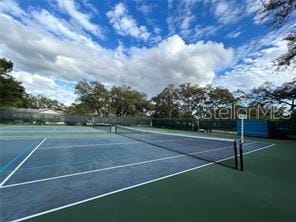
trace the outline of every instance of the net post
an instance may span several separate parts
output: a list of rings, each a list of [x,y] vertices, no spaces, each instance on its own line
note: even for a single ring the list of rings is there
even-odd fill
[[[238,162],[237,147],[237,143],[235,139],[233,144],[234,146],[234,151],[235,165],[235,169],[238,169]]]
[[[112,126],[111,124],[101,123],[96,123],[92,126],[97,129],[104,130],[105,132],[112,133]]]
[[[239,148],[240,164],[240,170],[243,171],[244,171],[243,155],[243,151],[244,135],[244,120],[247,119],[247,115],[245,114],[240,114],[239,113],[238,118],[241,119],[241,132],[239,144]]]
[[[241,140],[239,143],[239,148],[240,162],[240,170],[243,171],[244,171],[243,156],[243,144]]]
[[[117,134],[117,125],[115,125],[115,134]]]

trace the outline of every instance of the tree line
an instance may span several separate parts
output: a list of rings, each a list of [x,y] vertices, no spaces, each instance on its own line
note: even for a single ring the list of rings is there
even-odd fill
[[[66,111],[67,113],[74,114],[80,113],[81,114],[92,114],[94,113],[100,116],[109,116],[114,115],[118,116],[139,115],[145,115],[150,109],[150,105],[148,98],[146,94],[128,86],[114,86],[109,90],[102,84],[96,81],[89,82],[85,80],[83,80],[76,84],[75,88],[75,92],[78,97],[76,103],[72,104]]]
[[[171,85],[166,86],[156,97],[149,99],[146,94],[128,86],[115,86],[109,89],[99,82],[88,82],[85,80],[80,81],[75,88],[75,92],[78,98],[76,102],[68,107],[58,102],[43,95],[34,96],[27,93],[21,83],[14,78],[9,74],[13,68],[13,63],[3,58],[0,61],[0,107],[35,108],[49,108],[57,110],[62,110],[68,113],[75,114],[90,114],[123,116],[132,115],[152,115],[158,117],[166,117],[170,118],[187,116],[196,117],[202,117],[206,112],[218,110],[222,108],[230,108],[230,104],[238,104],[244,107],[250,108],[259,106],[266,110],[272,107],[280,107],[278,115],[284,115],[291,114],[295,116],[295,79],[278,87],[273,87],[271,83],[266,83],[259,87],[252,89],[248,92],[239,91],[235,92],[231,92],[227,89],[220,87],[207,86],[203,87],[193,84],[187,83],[177,86]],[[296,0],[263,0],[257,14],[262,21],[275,30],[281,29],[294,14],[296,7]],[[284,39],[288,44],[288,51],[275,60],[275,65],[279,68],[283,68],[289,66],[295,66],[296,62],[296,30],[293,26],[288,32]]]
[[[215,87],[208,85],[203,87],[196,84],[186,83],[176,86],[171,84],[167,86],[156,96],[150,98],[143,92],[137,90],[129,86],[114,86],[110,89],[106,88],[102,83],[95,81],[90,81],[83,80],[77,83],[75,87],[75,94],[78,96],[76,102],[67,107],[63,104],[42,95],[34,96],[27,93],[21,83],[14,78],[9,74],[13,68],[13,63],[4,59],[0,59],[0,93],[1,91],[0,104],[1,107],[33,108],[47,108],[64,111],[69,114],[89,114],[103,116],[118,116],[122,117],[129,116],[143,116],[147,115],[162,118],[203,118],[206,114],[216,112],[222,109],[232,109],[234,105],[247,108],[255,108],[260,106],[264,110],[269,110],[273,107],[277,107],[277,115],[282,116],[292,114],[295,119],[296,83],[296,78],[289,82],[285,83],[278,87],[273,87],[271,83],[266,82],[262,86],[254,88],[247,92],[239,90],[234,92],[222,87]],[[265,116],[270,114],[266,111]]]
[[[156,117],[162,117],[173,118],[182,116],[183,117],[189,117],[198,116],[207,109],[214,109],[220,107],[222,107],[237,101],[237,97],[236,99],[229,90],[219,87],[214,87],[210,86],[202,87],[188,83],[182,84],[177,87],[173,85],[169,85],[162,90],[158,95],[149,99],[146,94],[128,86],[114,86],[109,90],[102,84],[96,81],[90,82],[83,80],[76,85],[75,92],[78,97],[76,103],[71,105],[67,110],[68,113],[76,114],[77,113],[82,113],[86,114],[95,113],[101,116],[114,116],[145,115],[152,115]]]
[[[77,103],[71,105],[67,110],[68,113],[76,114],[78,113],[91,114],[95,113],[101,116],[129,116],[150,115],[161,118],[189,118],[187,117],[203,118],[209,113],[217,112],[222,109],[232,109],[234,105],[243,108],[253,108],[260,107],[266,116],[270,115],[271,108],[277,108],[276,113],[279,117],[293,114],[295,117],[296,85],[296,78],[292,81],[285,83],[278,87],[273,87],[271,83],[267,82],[261,86],[254,88],[247,92],[239,91],[232,92],[222,87],[214,87],[210,85],[202,87],[196,84],[186,83],[176,86],[171,84],[166,87],[157,95],[149,99],[146,94],[130,87],[126,86],[115,86],[108,90],[103,84],[96,82],[88,82],[84,80],[78,83],[75,88],[75,91],[78,96]]]

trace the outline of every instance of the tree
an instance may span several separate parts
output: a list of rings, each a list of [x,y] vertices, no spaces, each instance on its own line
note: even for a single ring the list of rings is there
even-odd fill
[[[231,106],[233,103],[237,102],[237,98],[235,98],[231,92],[227,89],[220,87],[212,88],[211,86],[209,89],[209,99],[208,103],[211,104],[211,108],[219,108],[227,106]]]
[[[0,59],[0,74],[1,76],[5,76],[9,75],[9,74],[13,69],[13,63],[11,61],[7,61],[5,58],[1,58],[3,59]]]
[[[84,108],[88,108],[88,112],[95,112],[100,116],[108,114],[109,110],[108,109],[108,105],[109,93],[107,89],[106,89],[104,85],[96,81],[88,82],[84,80],[78,83],[75,87],[75,93],[79,95],[78,100],[79,101],[84,104]]]
[[[273,90],[270,82],[265,82],[265,83],[258,87],[252,89],[248,92],[247,93],[240,90],[236,91],[240,94],[240,99],[244,100],[248,105],[249,106],[255,107],[259,106],[259,105],[263,107],[267,105],[273,104],[272,95]]]
[[[70,114],[91,114],[90,109],[83,103],[76,104],[74,103],[72,104],[70,105],[72,106],[67,107],[65,111],[65,113]]]
[[[170,119],[173,117],[177,117],[179,114],[178,95],[177,89],[176,89],[174,85],[170,84],[161,92],[155,97],[151,98],[154,103],[154,116],[159,117],[167,117]]]
[[[33,108],[37,109],[44,108],[56,110],[63,110],[65,109],[65,105],[61,103],[56,100],[50,99],[50,98],[43,95],[39,95],[35,96],[31,95],[27,95],[26,100],[25,108]]]
[[[146,94],[143,93],[131,88],[132,87],[124,86],[117,86],[119,87],[113,86],[110,92],[110,102],[111,112],[117,116],[138,115],[144,114],[148,111],[150,106],[148,101],[147,98]]]
[[[268,118],[273,114],[271,113],[272,109],[270,108],[275,107],[275,105],[274,101],[272,98],[273,88],[270,82],[265,82],[265,83],[258,87],[252,88],[249,92],[245,93],[241,91],[240,92],[241,94],[240,99],[245,103],[246,107],[245,107],[250,115],[251,118],[264,118],[264,119]]]
[[[202,118],[207,112],[211,112],[218,108],[221,108],[227,106],[229,107],[233,103],[237,101],[229,90],[219,87],[214,88],[210,86],[202,87],[188,83],[184,83],[175,88],[174,85],[168,85],[162,92],[152,99],[155,104],[154,116],[161,117],[166,117],[170,118],[183,116],[184,117],[193,117]]]
[[[262,0],[262,5],[259,11],[259,15],[260,15],[262,20],[267,21],[268,21],[268,25],[274,27],[272,28],[278,29],[282,27],[296,8],[296,0],[264,0],[263,2]],[[284,39],[284,40],[288,41],[288,52],[281,56],[276,60],[278,66],[288,66],[292,63],[296,64],[295,63],[296,49],[296,30],[295,25],[290,32]]]
[[[232,108],[234,103],[237,103],[239,99],[234,97],[234,96],[229,90],[222,87],[213,87],[209,85],[205,88],[207,97],[205,104],[204,110],[211,113],[219,113],[219,111],[223,108],[224,111],[226,109],[231,110]],[[223,116],[219,115],[220,118]],[[226,116],[228,115],[227,113]]]
[[[180,109],[180,111],[183,115],[192,117],[195,116],[201,116],[199,115],[203,112],[204,104],[204,103],[206,99],[206,89],[197,85],[192,85],[189,83],[184,83],[186,84],[181,84],[177,90],[177,96]]]
[[[27,95],[24,88],[19,81],[15,80],[10,74],[10,73],[13,69],[13,64],[11,61],[7,61],[4,57],[0,61],[0,106],[5,107],[23,107],[26,101],[25,99]]]
[[[296,78],[291,81],[292,82],[287,82],[278,87],[272,87],[271,83],[267,82],[261,86],[256,88],[251,89],[249,93],[241,93],[241,100],[247,104],[249,108],[257,108],[260,106],[262,111],[264,111],[264,118],[271,115],[271,111],[278,116],[283,116],[289,113],[295,118],[296,108],[295,110],[296,103],[295,105],[296,95]],[[270,109],[275,108],[277,109]]]
[[[271,96],[273,100],[277,101],[280,104],[284,104],[288,106],[288,110],[293,113],[296,109],[295,110],[296,104],[295,105],[296,97],[296,78],[295,78],[290,82],[288,82],[283,84],[279,87],[278,87],[273,91]]]

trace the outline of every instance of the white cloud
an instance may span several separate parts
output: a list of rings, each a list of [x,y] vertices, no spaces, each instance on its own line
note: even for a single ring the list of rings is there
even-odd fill
[[[15,76],[20,80],[25,81],[24,85],[32,92],[37,93],[40,89],[44,94],[53,95],[54,80],[62,80],[76,82],[86,78],[99,81],[107,85],[118,85],[127,84],[146,92],[151,96],[157,94],[167,83],[179,84],[183,82],[192,82],[200,84],[207,84],[211,82],[215,75],[215,71],[225,66],[232,61],[233,53],[231,49],[225,49],[222,44],[211,42],[199,42],[192,44],[187,44],[177,35],[164,40],[157,46],[149,48],[137,48],[125,49],[121,46],[116,50],[109,50],[98,47],[91,47],[78,41],[70,40],[66,38],[57,37],[48,32],[48,26],[41,30],[41,26],[37,25],[29,27],[10,18],[2,17],[0,20],[0,28],[7,31],[0,33],[1,49],[1,55],[14,61],[15,67],[15,72],[30,73],[25,75],[28,79],[22,79],[20,74]],[[44,84],[40,88],[36,83],[33,88],[30,78],[37,79],[41,77],[48,81],[52,81],[50,85]],[[64,101],[64,94],[58,94],[54,97],[60,101]],[[62,93],[68,93],[73,96],[68,96],[70,101],[74,97],[72,92],[66,90]],[[125,55],[123,51],[129,51]]]
[[[237,38],[238,37],[243,33],[238,29],[235,30],[227,34],[226,37],[231,38]]]
[[[156,34],[160,34],[162,30],[160,28],[156,27],[155,26],[154,31]]]
[[[70,23],[64,20],[60,20],[48,11],[44,10],[39,11],[32,9],[26,14],[18,13],[18,20],[8,14],[8,9],[0,14],[0,29],[5,31],[0,33],[0,57],[5,57],[14,61],[14,76],[24,84],[28,91],[36,94],[41,93],[68,104],[76,99],[74,93],[71,89],[65,88],[56,82],[60,81],[77,82],[85,78],[99,81],[108,86],[126,84],[148,93],[150,97],[159,92],[164,86],[170,83],[175,84],[190,82],[204,85],[213,82],[217,85],[222,85],[230,89],[240,88],[245,89],[250,88],[267,80],[275,82],[287,81],[296,74],[294,69],[276,74],[271,65],[271,61],[286,50],[286,44],[280,38],[287,32],[287,28],[271,33],[261,40],[253,39],[246,45],[239,48],[236,52],[235,58],[232,48],[226,49],[223,44],[202,41],[186,44],[179,35],[174,35],[168,38],[157,39],[158,45],[147,48],[132,48],[128,49],[121,46],[114,50],[105,49],[93,41],[83,32],[74,32]],[[119,7],[111,13],[122,18],[128,16],[125,7]],[[216,72],[231,67],[235,67],[230,71],[226,72],[223,76],[216,76]],[[209,29],[200,33],[214,32],[216,27],[206,27]]]
[[[122,67],[121,70],[127,76],[123,76],[122,82],[133,85],[138,85],[139,88],[143,89],[151,95],[158,93],[167,83],[178,84],[185,82],[192,82],[202,85],[209,84],[213,79],[215,75],[215,70],[227,65],[232,59],[233,54],[231,49],[225,49],[223,45],[211,42],[199,42],[187,45],[178,35],[175,35],[163,41],[156,47],[147,49],[143,48],[135,48],[131,50],[131,56],[121,58]]]
[[[73,92],[65,90],[62,86],[58,85],[53,79],[42,76],[38,74],[33,74],[26,72],[20,71],[18,72],[13,72],[12,75],[17,79],[22,82],[22,84],[26,89],[27,92],[32,94],[35,95],[41,94],[42,95],[48,96],[49,98],[57,100],[67,105],[69,105],[74,101],[76,97],[73,93]]]
[[[148,4],[146,4],[143,2],[137,2],[137,7],[138,11],[139,11],[145,15],[150,14],[148,13],[152,12],[153,6]]]
[[[173,1],[168,1],[168,11],[169,15],[167,19],[167,22],[170,34],[174,34],[176,30],[181,31],[179,32],[183,35],[182,36],[186,37],[190,36],[191,32],[191,24],[195,21],[196,17],[195,13],[193,13],[193,10],[196,5],[197,1],[198,0],[183,0],[181,1],[177,1],[176,6],[175,8],[173,5]]]
[[[283,27],[282,29],[276,32],[272,32],[267,35],[263,38],[259,40],[255,39],[251,41],[247,44],[238,49],[236,53],[236,58],[234,61],[233,69],[227,72],[222,76],[218,76],[214,81],[215,85],[221,85],[232,90],[236,90],[239,89],[248,91],[251,88],[260,86],[267,81],[272,82],[276,86],[277,86],[285,82],[290,81],[296,76],[296,71],[295,67],[291,66],[286,69],[282,69],[278,70],[273,61],[277,58],[283,54],[287,52],[287,43],[284,41],[282,41],[282,37],[285,33],[287,31],[287,27]]]
[[[182,30],[188,30],[190,27],[192,21],[194,21],[194,16],[190,14],[188,15],[183,17],[180,27]]]
[[[1,47],[3,56],[6,56],[14,60],[16,64],[16,68],[30,72],[41,72],[53,76],[58,76],[62,73],[66,74],[61,76],[62,78],[69,79],[83,76],[84,72],[83,68],[79,61],[83,61],[83,57],[89,57],[93,56],[92,50],[95,50],[98,54],[102,49],[102,48],[93,43],[86,44],[79,41],[75,41],[62,38],[63,36],[56,37],[47,31],[47,30],[33,22],[26,24],[19,23],[10,17],[5,17],[0,15],[0,26],[2,30],[7,30],[4,32],[0,32]],[[72,60],[76,60],[73,65]]]
[[[17,3],[13,1],[9,0],[4,0],[0,1],[0,13],[6,13],[10,15],[12,15],[17,17],[25,15],[25,12],[20,8],[19,8]]]
[[[255,13],[258,12],[258,11],[262,6],[263,1],[261,0],[246,0],[246,12],[249,14]]]
[[[150,38],[150,33],[148,32],[146,27],[141,25],[139,26],[135,20],[128,14],[128,10],[126,8],[123,3],[119,3],[115,6],[114,10],[108,11],[106,14],[109,19],[111,24],[118,34],[125,36],[131,36],[138,39],[148,40],[149,36]]]
[[[172,16],[168,16],[166,20],[168,27],[169,34],[171,35],[175,33],[175,32],[174,17]]]
[[[256,38],[250,39],[250,41],[241,46],[236,50],[236,55],[232,65],[235,65],[243,60],[251,58],[250,59],[254,60],[254,61],[261,56],[263,51],[270,48],[278,48],[277,45],[282,45],[281,50],[277,50],[277,52],[273,54],[265,55],[263,56],[268,56],[268,58],[263,57],[269,61],[270,61],[278,57],[283,54],[286,50],[286,42],[282,40],[283,38],[293,27],[291,24],[287,24],[280,29],[279,30],[270,32],[264,36],[260,36]]]
[[[238,21],[239,19],[243,14],[243,7],[239,4],[237,4],[233,1],[226,0],[228,1],[222,0],[213,0],[214,12],[214,14],[219,23],[224,24],[234,23]]]
[[[191,41],[193,41],[197,39],[201,39],[209,36],[215,35],[221,27],[222,26],[204,26],[204,27],[200,25],[197,25],[196,27],[195,25],[194,32],[190,38],[191,38]]]
[[[295,68],[289,68],[283,71],[277,71],[273,64],[269,63],[264,65],[257,63],[247,64],[235,67],[232,71],[228,72],[224,75],[219,77],[214,80],[214,84],[225,87],[233,91],[238,89],[242,90],[247,91],[252,88],[260,86],[267,81],[273,83],[273,85],[278,86],[285,82],[291,81],[296,75]]]
[[[91,15],[86,13],[82,13],[78,7],[74,0],[57,0],[57,1],[59,8],[66,12],[72,19],[74,22],[75,20],[75,24],[79,25],[82,29],[91,33],[95,35],[100,38],[103,38],[102,32],[100,27],[98,25],[91,22]]]
[[[44,9],[40,10],[42,11],[32,11],[31,15],[32,17],[36,24],[32,24],[30,20],[31,25],[38,25],[42,26],[39,28],[45,29],[49,32],[59,37],[67,38],[71,40],[77,41],[86,44],[90,44],[91,46],[91,41],[89,41],[89,38],[85,37],[83,34],[73,30],[70,24],[64,20],[56,17],[53,15],[48,11]]]

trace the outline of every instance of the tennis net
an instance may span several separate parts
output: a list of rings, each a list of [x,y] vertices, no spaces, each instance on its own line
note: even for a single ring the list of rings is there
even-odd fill
[[[96,123],[92,126],[96,129],[97,129],[105,131],[111,133],[112,127],[112,125],[111,124],[101,123]]]
[[[138,141],[161,148],[181,154],[196,158],[208,162],[210,162],[222,165],[236,169],[238,169],[238,158],[236,142],[235,140],[215,138],[199,137],[186,135],[182,135],[149,131],[120,126],[116,126],[115,131],[116,134]]]

